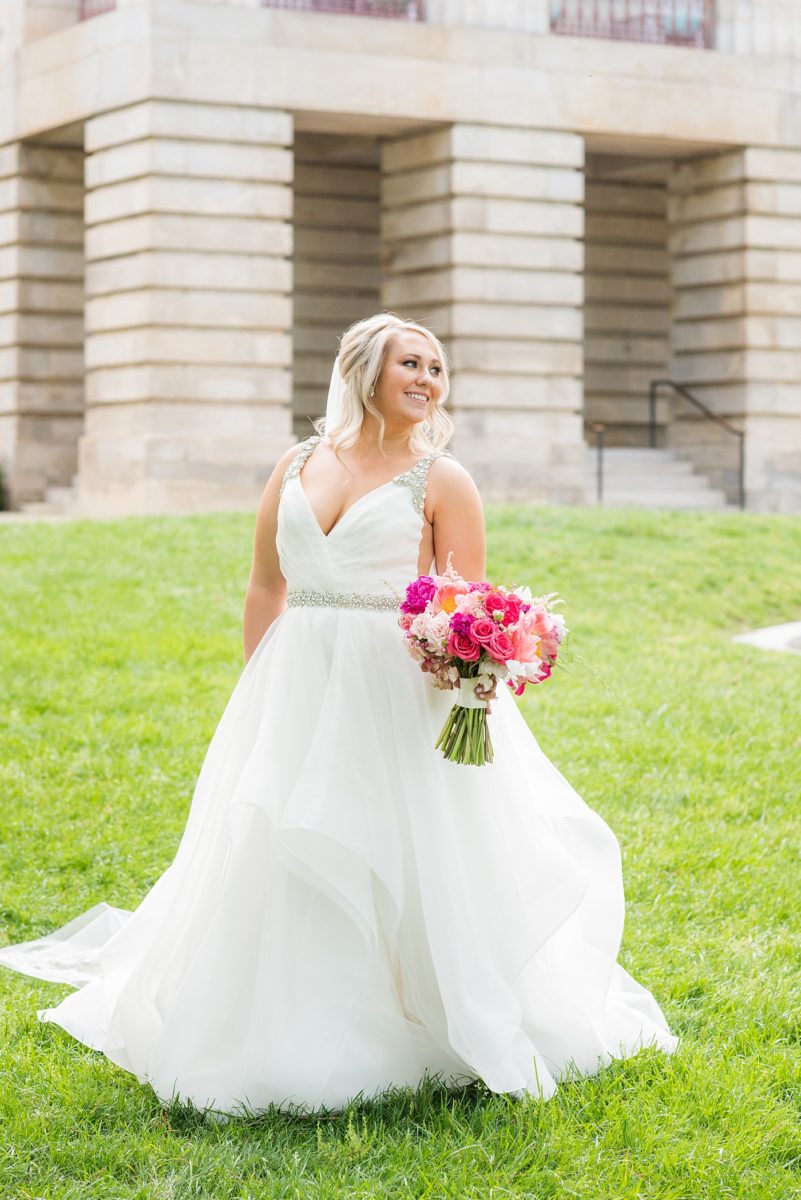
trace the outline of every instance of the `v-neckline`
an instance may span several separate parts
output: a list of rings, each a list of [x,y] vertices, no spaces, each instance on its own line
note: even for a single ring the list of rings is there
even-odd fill
[[[303,486],[302,479],[302,472],[305,461],[295,477],[309,513],[313,520],[322,538],[327,541],[336,530],[340,528],[348,515],[363,501],[378,492],[394,484],[415,469],[435,452],[431,452],[421,458],[405,471],[394,476],[390,479],[362,494],[339,518],[327,533],[324,532]]]

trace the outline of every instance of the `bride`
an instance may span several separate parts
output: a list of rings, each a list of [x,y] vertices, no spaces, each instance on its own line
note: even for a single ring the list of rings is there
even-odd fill
[[[493,1091],[549,1097],[559,1081],[651,1045],[670,1051],[676,1043],[654,998],[617,963],[625,910],[617,839],[541,752],[507,688],[502,688],[489,717],[495,762],[479,768],[448,762],[434,746],[454,696],[433,687],[404,649],[395,595],[420,573],[443,572],[449,551],[464,578],[485,578],[484,524],[480,499],[470,475],[450,455],[446,353],[428,329],[383,312],[346,330],[334,368],[323,430],[287,451],[271,475],[259,509],[244,620],[246,665],[209,746],[176,858],[132,914],[101,903],[48,937],[0,950],[0,961],[17,970],[77,987],[61,1003],[38,1014],[150,1084],[163,1102],[175,1098],[224,1113],[267,1108],[341,1108],[349,1099],[436,1075],[450,1085],[479,1078]],[[523,581],[545,591],[554,580]]]

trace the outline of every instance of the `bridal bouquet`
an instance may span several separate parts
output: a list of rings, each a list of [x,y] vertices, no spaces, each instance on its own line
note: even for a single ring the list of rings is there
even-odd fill
[[[408,585],[399,620],[410,653],[439,689],[458,689],[458,696],[436,743],[448,761],[479,766],[494,759],[487,721],[491,700],[497,697],[497,684],[503,682],[520,696],[527,685],[542,682],[550,676],[560,645],[567,632],[563,616],[553,611],[556,594],[533,599],[528,587],[509,589],[486,582],[468,582],[456,573],[449,554],[445,573],[440,576],[421,576]]]

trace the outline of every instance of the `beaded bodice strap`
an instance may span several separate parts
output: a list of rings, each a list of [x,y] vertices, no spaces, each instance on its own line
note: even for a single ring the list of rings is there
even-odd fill
[[[416,513],[423,515],[430,466],[436,458],[443,456],[453,457],[449,451],[443,449],[433,451],[407,471],[395,477],[393,482],[406,486],[411,490],[413,503]]]
[[[315,447],[323,439],[318,435],[314,435],[299,443],[297,451],[286,470],[279,491],[279,499],[283,492],[288,480],[300,474],[303,466]]]

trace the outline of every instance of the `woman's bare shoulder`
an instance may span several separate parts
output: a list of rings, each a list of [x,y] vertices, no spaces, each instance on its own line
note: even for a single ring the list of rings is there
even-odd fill
[[[465,466],[449,453],[439,455],[431,464],[426,492],[426,517],[433,522],[435,515],[440,518],[449,513],[476,516],[484,511],[477,486],[472,476]]]
[[[450,451],[446,451],[434,459],[429,472],[429,484],[435,494],[441,494],[458,499],[462,497],[479,497],[478,489],[472,476],[468,470]]]

